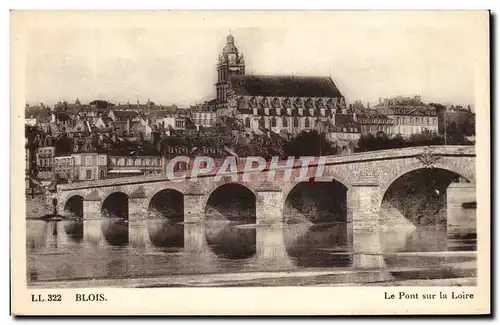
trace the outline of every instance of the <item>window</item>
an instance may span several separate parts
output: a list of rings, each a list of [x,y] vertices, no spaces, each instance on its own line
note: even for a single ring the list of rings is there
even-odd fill
[[[288,127],[288,121],[286,117],[284,117],[282,121],[283,128],[284,127]]]
[[[99,155],[99,159],[100,165],[105,165],[106,163],[106,156],[101,155],[100,157]]]
[[[250,122],[250,118],[248,116],[245,120],[245,126],[246,128],[250,128],[251,126]]]
[[[297,128],[299,127],[299,121],[297,117],[295,117],[293,121],[293,125],[296,129]]]
[[[276,118],[274,117],[272,117],[271,122],[271,127],[276,127],[277,121],[276,123]]]
[[[99,173],[99,179],[104,179],[105,178],[105,174],[104,170],[100,170]]]
[[[145,160],[143,159],[141,159],[141,163],[140,164],[141,166],[145,166]]]
[[[86,179],[91,179],[92,177],[92,170],[86,170]]]
[[[120,158],[118,161],[118,165],[120,166],[124,166],[125,164],[125,159],[124,158]]]
[[[161,159],[157,158],[159,159],[156,159],[157,163],[157,166],[160,166],[161,164]]]
[[[310,126],[309,118],[306,118],[305,121],[305,128],[309,128]]]
[[[133,160],[134,159],[131,158],[127,159],[127,166],[133,166]]]
[[[259,120],[259,128],[265,128],[265,121],[264,117],[261,117]]]
[[[92,156],[85,156],[84,162],[85,166],[91,166],[92,164]]]

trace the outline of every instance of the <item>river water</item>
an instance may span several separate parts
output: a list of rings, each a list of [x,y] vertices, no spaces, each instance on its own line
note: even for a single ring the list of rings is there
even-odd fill
[[[476,234],[470,231],[452,233],[444,227],[435,226],[353,234],[352,226],[346,223],[308,224],[297,224],[277,226],[261,226],[224,222],[197,224],[170,223],[162,220],[150,220],[137,226],[101,221],[100,241],[95,243],[83,236],[83,223],[72,221],[51,221],[27,220],[27,281],[37,283],[55,280],[98,279],[112,279],[194,274],[230,274],[256,272],[297,271],[385,270],[404,279],[414,279],[435,277],[452,278],[470,276],[475,273],[455,271],[450,265],[475,262]]]

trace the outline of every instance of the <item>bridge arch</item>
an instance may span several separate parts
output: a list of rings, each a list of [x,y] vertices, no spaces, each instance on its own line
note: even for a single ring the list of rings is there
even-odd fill
[[[107,195],[103,201],[101,209],[102,218],[101,225],[102,232],[105,239],[111,246],[118,246],[127,245],[129,242],[129,229],[128,225],[129,213],[129,196],[123,192],[112,192],[111,194]]]
[[[410,227],[431,226],[446,226],[447,220],[446,202],[447,190],[451,183],[458,182],[462,182],[470,183],[469,178],[460,170],[458,170],[449,165],[437,164],[431,168],[422,167],[422,164],[409,166],[401,170],[394,176],[381,187],[380,206],[381,222],[387,226],[405,226]]]
[[[283,212],[283,219],[285,223],[308,223],[313,224],[329,222],[347,222],[347,188],[344,184],[332,178],[324,179],[321,181],[315,181],[313,177],[308,180],[295,183],[284,191]]]
[[[76,194],[69,197],[66,201],[64,205],[64,214],[69,217],[73,219],[83,219],[83,201],[84,199],[82,195],[80,195]]]
[[[234,221],[252,223],[256,223],[256,208],[257,194],[255,190],[247,185],[239,182],[227,182],[229,183],[218,184],[207,194],[207,198],[205,204],[205,213],[207,220],[219,220]]]
[[[284,196],[283,209],[283,221],[286,225],[283,229],[283,235],[286,252],[295,265],[303,267],[323,267],[350,266],[352,261],[348,253],[352,244],[349,235],[351,225],[347,223],[347,186],[333,179],[325,179],[319,183],[312,178],[308,181],[297,182]],[[332,254],[333,249],[337,254]]]
[[[256,206],[257,196],[255,191],[250,187],[244,184],[237,182],[229,182],[218,186],[209,192],[205,206],[205,217],[207,222],[205,224],[205,238],[208,245],[212,252],[218,256],[230,259],[242,260],[250,258],[256,254],[256,231],[255,227],[247,227],[243,225],[256,224]]]
[[[148,208],[148,214],[150,218],[165,218],[171,221],[182,222],[184,218],[184,194],[180,191],[176,189],[172,188],[164,188],[154,193],[149,201]]]
[[[443,157],[442,161],[435,162],[432,166],[429,167],[441,169],[457,174],[471,182],[475,182],[475,165],[474,160],[465,160],[461,162],[456,161],[465,158],[447,157]],[[402,176],[415,170],[418,170],[426,167],[421,162],[416,159],[412,159],[412,160],[399,163],[395,165],[391,165],[386,171],[387,174],[381,179],[380,186],[381,192],[383,195],[393,183]],[[380,170],[386,170],[382,166]]]
[[[156,192],[149,201],[148,210],[148,217],[147,226],[148,234],[152,244],[156,247],[167,248],[184,248],[184,226],[182,223],[184,220],[184,194],[177,189],[169,188],[165,188]]]

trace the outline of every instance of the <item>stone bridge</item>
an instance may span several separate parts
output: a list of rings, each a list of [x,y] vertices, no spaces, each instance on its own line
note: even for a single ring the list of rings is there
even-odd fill
[[[436,224],[459,226],[469,226],[460,223],[471,223],[461,216],[454,217],[462,207],[462,203],[475,202],[475,146],[432,146],[385,150],[340,156],[324,156],[324,167],[320,177],[316,177],[319,167],[313,164],[309,167],[307,177],[286,179],[279,176],[285,171],[277,171],[277,177],[269,181],[267,169],[246,179],[241,175],[215,180],[214,174],[199,176],[195,182],[189,177],[179,182],[169,181],[166,176],[143,176],[59,185],[55,196],[59,213],[72,215],[83,219],[84,237],[101,235],[102,221],[110,217],[126,219],[132,237],[134,231],[144,232],[144,227],[132,227],[152,218],[162,218],[186,224],[226,220],[262,225],[305,222],[311,224],[326,222],[337,222],[346,223],[354,234],[378,229]],[[297,176],[301,166],[296,164],[292,169],[293,175]],[[453,184],[461,184],[453,189],[453,196],[447,195]]]

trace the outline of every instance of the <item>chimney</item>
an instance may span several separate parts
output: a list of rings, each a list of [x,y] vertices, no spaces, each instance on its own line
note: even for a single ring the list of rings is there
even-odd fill
[[[382,99],[383,98],[379,97],[378,102],[380,105],[382,103]]]

